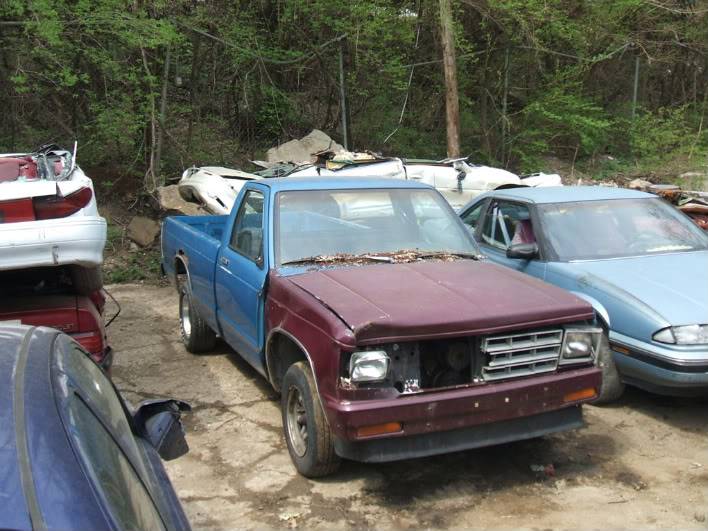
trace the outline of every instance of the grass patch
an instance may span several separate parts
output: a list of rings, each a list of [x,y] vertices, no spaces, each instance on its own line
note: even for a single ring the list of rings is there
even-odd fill
[[[160,266],[161,258],[159,249],[155,248],[148,248],[143,250],[123,252],[120,255],[109,257],[104,264],[104,276],[107,283],[154,282],[159,282],[161,278],[161,273]]]

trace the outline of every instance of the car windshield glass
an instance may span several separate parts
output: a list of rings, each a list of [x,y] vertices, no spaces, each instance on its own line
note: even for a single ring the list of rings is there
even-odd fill
[[[549,204],[538,206],[544,232],[548,242],[561,261],[602,259],[641,256],[666,253],[687,252],[708,249],[708,236],[681,213],[661,199],[630,199]]]
[[[350,190],[313,190],[280,192],[277,197],[276,214],[276,257],[280,265],[308,262],[342,262],[350,260],[364,260],[392,262],[403,256],[407,259],[476,257],[478,252],[472,239],[443,198],[435,190],[419,189],[354,189]]]

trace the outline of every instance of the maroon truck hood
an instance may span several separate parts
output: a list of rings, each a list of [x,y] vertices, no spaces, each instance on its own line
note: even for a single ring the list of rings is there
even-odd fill
[[[385,264],[322,270],[287,277],[291,282],[309,293],[336,314],[356,335],[357,341],[378,340],[397,340],[475,334],[564,323],[592,318],[592,308],[588,303],[565,291],[507,268],[488,263],[461,260],[453,262],[430,261],[405,264]]]

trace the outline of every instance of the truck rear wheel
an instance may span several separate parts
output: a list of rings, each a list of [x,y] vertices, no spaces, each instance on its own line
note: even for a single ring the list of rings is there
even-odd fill
[[[190,291],[185,282],[180,286],[179,299],[179,307],[180,327],[181,337],[187,351],[191,353],[201,353],[209,351],[214,348],[216,341],[216,334],[202,318],[192,303]]]
[[[624,391],[625,385],[622,381],[613,356],[612,350],[610,349],[607,337],[603,335],[600,345],[599,352],[598,365],[602,372],[602,380],[600,392],[598,398],[592,403],[599,405],[610,403],[620,398]]]
[[[306,362],[300,361],[290,366],[285,375],[282,383],[281,408],[285,438],[292,461],[300,474],[310,478],[326,476],[336,471],[341,463],[334,450],[334,437],[324,413],[310,368]]]

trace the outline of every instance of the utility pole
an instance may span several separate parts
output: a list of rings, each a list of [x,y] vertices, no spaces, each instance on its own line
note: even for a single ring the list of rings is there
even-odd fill
[[[631,118],[633,122],[635,120],[638,96],[639,77],[640,71],[640,56],[637,54],[635,57],[635,66],[634,79],[633,92],[631,112]]]
[[[446,94],[447,153],[449,158],[460,157],[459,109],[459,100],[456,67],[452,10],[451,0],[439,0],[440,14],[441,45],[443,56],[444,74]]]
[[[348,113],[346,97],[346,81],[344,65],[344,55],[345,39],[341,38],[339,44],[339,72],[340,84],[339,82],[340,96],[341,122],[342,128],[343,145],[346,150],[349,150],[349,132]]]
[[[501,160],[504,165],[506,164],[505,158],[508,126],[508,97],[509,75],[509,64],[510,50],[508,46],[505,51],[504,74],[504,91],[502,105],[502,139]]]

